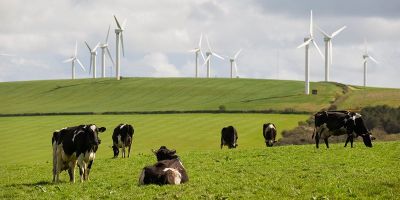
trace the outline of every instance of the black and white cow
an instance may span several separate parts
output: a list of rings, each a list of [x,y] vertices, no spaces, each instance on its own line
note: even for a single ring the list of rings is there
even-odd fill
[[[168,150],[165,146],[161,146],[159,150],[153,152],[155,153],[158,162],[151,166],[144,167],[140,175],[139,180],[139,185],[156,184],[160,185],[171,184],[175,185],[187,182],[189,180],[185,169],[182,163],[177,155],[175,150]]]
[[[87,125],[81,125],[73,127],[67,127],[53,133],[52,141],[53,149],[53,182],[59,182],[59,174],[64,170],[68,170],[69,176],[71,182],[75,182],[74,172],[77,164],[79,169],[80,174],[80,178],[81,182],[88,180],[91,167],[95,158],[95,154],[101,141],[98,136],[99,132],[103,132],[107,129],[104,127],[99,128],[94,124]]]
[[[328,139],[331,136],[347,135],[347,139],[345,144],[345,148],[350,140],[351,146],[353,148],[353,138],[355,137],[362,136],[364,144],[368,147],[372,147],[372,141],[374,138],[365,126],[360,114],[354,112],[342,111],[322,111],[324,112],[319,112],[314,115],[315,119],[315,128],[312,138],[315,134],[316,147],[319,148],[319,139],[323,138],[328,149],[329,148]]]
[[[277,132],[276,127],[273,123],[267,123],[263,125],[263,134],[265,141],[267,147],[272,147],[273,145],[276,141],[276,136]]]
[[[221,150],[224,145],[227,145],[229,149],[234,148],[235,148],[239,145],[237,143],[238,135],[236,129],[232,126],[227,126],[229,127],[224,127],[221,131],[221,146],[220,144]]]
[[[114,158],[118,157],[119,153],[119,148],[122,148],[122,156],[124,159],[126,155],[125,151],[125,147],[128,147],[128,159],[130,155],[131,146],[134,132],[134,129],[132,125],[128,124],[119,124],[114,130],[112,137],[113,142],[113,146],[112,146],[114,154]]]

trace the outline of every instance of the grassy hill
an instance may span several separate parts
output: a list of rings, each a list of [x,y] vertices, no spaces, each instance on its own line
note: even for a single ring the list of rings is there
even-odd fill
[[[125,159],[97,158],[92,168],[89,182],[69,184],[66,171],[62,173],[60,177],[62,183],[52,185],[51,162],[31,162],[17,165],[9,164],[0,166],[0,199],[136,199],[397,199],[400,192],[400,173],[399,162],[400,142],[388,142],[375,144],[374,148],[366,148],[359,142],[355,148],[343,148],[341,144],[333,144],[330,149],[317,149],[312,145],[275,147],[271,148],[238,149],[232,150],[199,150],[191,152],[178,152],[184,165],[187,169],[190,181],[186,184],[177,186],[137,186],[140,170],[145,166],[155,163],[155,156],[150,153],[137,155]]]
[[[2,103],[0,114],[29,113],[76,112],[87,112],[162,111],[217,110],[222,104],[228,110],[278,110],[293,109],[299,111],[314,112],[329,106],[332,101],[343,92],[341,87],[331,83],[311,83],[311,88],[319,90],[318,95],[304,95],[304,84],[300,81],[266,80],[248,79],[204,79],[182,78],[125,78],[119,82],[113,79],[95,79],[35,81],[0,83],[0,96]]]

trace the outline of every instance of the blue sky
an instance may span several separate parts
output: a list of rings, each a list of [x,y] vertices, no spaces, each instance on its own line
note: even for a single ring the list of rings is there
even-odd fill
[[[127,26],[124,33],[125,49],[125,56],[121,61],[121,75],[136,77],[194,77],[194,54],[187,51],[196,47],[201,33],[208,36],[213,50],[221,55],[231,56],[240,49],[244,49],[237,60],[239,76],[248,78],[304,80],[304,50],[295,48],[301,44],[309,29],[309,11],[313,10],[315,23],[327,32],[333,32],[344,25],[348,27],[333,40],[333,63],[331,71],[331,81],[357,85],[362,85],[362,57],[365,37],[368,42],[368,49],[371,55],[378,60],[379,64],[369,63],[368,86],[400,88],[400,39],[400,1],[329,1],[301,0],[297,1],[225,0],[215,0],[117,1],[99,0],[74,1],[60,0],[56,1],[42,0],[35,1],[3,0],[0,4],[0,53],[13,54],[17,56],[0,56],[0,81],[40,80],[45,79],[69,79],[71,67],[69,63],[61,63],[73,54],[74,44],[78,41],[78,56],[88,70],[90,55],[84,43],[85,39],[91,46],[105,39],[107,29],[110,24],[112,28],[109,40],[112,54],[115,58],[115,23],[112,17],[114,13],[122,21],[127,18]],[[311,81],[322,81],[324,77],[324,62],[315,49],[311,47]],[[229,77],[229,61],[212,58],[212,77]],[[322,51],[324,45],[322,35],[315,29],[316,40]],[[77,78],[88,78],[92,76],[77,68]],[[114,76],[115,72],[108,60],[107,75]],[[204,65],[200,69],[200,76],[206,76],[206,69]],[[98,57],[98,75],[100,75],[100,57]],[[203,42],[204,52],[207,45]]]

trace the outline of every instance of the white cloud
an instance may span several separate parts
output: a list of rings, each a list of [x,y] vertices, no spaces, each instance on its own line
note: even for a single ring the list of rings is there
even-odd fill
[[[60,62],[72,55],[75,41],[78,41],[78,56],[85,66],[89,66],[89,54],[83,42],[94,44],[105,39],[107,27],[111,24],[109,42],[112,55],[115,55],[115,23],[112,15],[116,14],[122,22],[127,17],[127,26],[124,34],[125,56],[121,61],[121,76],[194,76],[194,55],[186,51],[195,47],[201,32],[208,34],[213,50],[220,54],[232,56],[238,49],[243,48],[243,53],[237,58],[240,77],[257,78],[278,78],[277,60],[276,51],[280,50],[279,63],[279,78],[300,80],[304,79],[304,49],[295,49],[307,34],[309,19],[309,9],[313,8],[316,23],[329,33],[344,25],[349,27],[333,40],[334,50],[334,62],[331,73],[333,80],[351,84],[362,84],[361,58],[364,36],[368,39],[371,54],[381,61],[376,67],[371,63],[371,86],[400,87],[400,82],[396,78],[400,73],[398,66],[400,62],[399,38],[400,32],[400,17],[396,9],[399,4],[395,1],[386,1],[385,6],[377,8],[378,1],[363,1],[363,10],[358,10],[354,7],[332,6],[328,8],[325,4],[307,0],[297,1],[219,0],[204,0],[132,1],[124,0],[111,2],[106,0],[93,1],[61,0],[56,1],[42,0],[32,1],[15,0],[11,1],[0,1],[0,22],[2,26],[0,33],[0,53],[16,54],[27,61],[21,62],[12,62],[6,57],[0,57],[0,81],[70,78],[70,64]],[[323,81],[324,71],[323,60],[320,59],[313,48],[311,48],[311,81]],[[212,59],[212,76],[228,77],[230,72],[229,60]],[[323,37],[316,32],[316,40],[322,49]],[[87,72],[77,71],[77,77],[90,77]],[[200,76],[205,76],[205,66],[199,66]],[[207,44],[203,42],[204,52]],[[23,77],[24,72],[30,75]]]

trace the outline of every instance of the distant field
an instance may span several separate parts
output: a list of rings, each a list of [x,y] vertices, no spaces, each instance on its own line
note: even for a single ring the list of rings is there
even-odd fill
[[[352,88],[349,93],[345,96],[344,101],[339,103],[339,109],[354,109],[359,110],[362,108],[367,106],[386,105],[394,107],[400,107],[400,89],[376,88],[350,87]]]
[[[171,146],[182,152],[201,150],[214,150],[219,149],[220,141],[220,132],[223,126],[233,125],[237,128],[239,135],[238,144],[240,149],[259,147],[265,147],[262,135],[262,124],[266,122],[274,122],[278,128],[279,133],[285,129],[291,129],[297,126],[297,122],[307,119],[308,115],[255,114],[160,114],[156,115],[92,115],[70,116],[46,116],[24,117],[0,117],[0,146],[6,148],[6,151],[0,151],[0,164],[9,163],[26,163],[32,161],[42,162],[51,161],[51,139],[53,131],[68,126],[72,126],[82,124],[94,123],[107,128],[106,132],[99,134],[102,142],[96,158],[112,158],[111,137],[114,128],[121,122],[134,124],[135,132],[132,150],[133,154],[143,153],[149,153],[151,148],[157,148],[162,145]]]
[[[0,83],[0,96],[2,104],[0,108],[0,114],[21,113],[77,112],[163,111],[218,110],[222,104],[228,110],[277,110],[294,109],[298,111],[314,112],[329,106],[338,94],[342,94],[342,89],[334,84],[330,83],[311,83],[311,89],[318,89],[318,95],[304,95],[304,83],[300,81],[268,80],[252,79],[207,79],[201,78],[197,79],[191,78],[125,78],[120,81],[112,79],[104,79],[58,80],[15,82]]]
[[[315,149],[314,145],[286,146],[268,148],[262,147],[230,150],[201,150],[182,152],[178,151],[183,163],[187,170],[190,179],[187,184],[176,186],[159,186],[153,185],[141,187],[137,185],[139,173],[144,166],[155,163],[155,157],[149,152],[143,155],[134,155],[128,159],[113,159],[106,157],[97,158],[91,171],[90,182],[69,184],[66,171],[62,173],[60,177],[62,183],[52,185],[51,164],[41,161],[24,164],[0,164],[0,199],[7,199],[383,199],[398,199],[400,192],[400,173],[399,162],[400,142],[374,143],[374,148],[367,148],[360,143],[356,144],[356,148],[343,148],[341,144],[332,144],[330,149]]]

